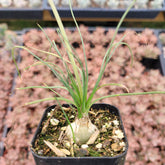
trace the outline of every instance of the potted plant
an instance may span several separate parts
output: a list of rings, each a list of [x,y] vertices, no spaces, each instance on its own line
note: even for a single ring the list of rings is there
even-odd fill
[[[148,0],[140,0],[136,2],[136,6],[135,7],[139,9],[146,9],[148,6]]]
[[[128,8],[130,5],[132,1],[130,0],[124,0],[120,1],[120,4],[121,8]]]
[[[58,47],[54,41],[49,40],[51,47],[54,47],[56,53],[46,52],[42,52],[54,56],[63,61],[63,66],[61,67],[42,59],[25,47],[18,46],[16,47],[23,48],[32,54],[40,63],[46,65],[61,82],[64,86],[55,86],[51,87],[46,85],[39,87],[49,89],[55,93],[56,97],[39,100],[30,103],[35,103],[47,100],[55,100],[58,104],[58,105],[50,107],[46,110],[43,119],[40,123],[37,131],[32,142],[32,146],[31,148],[37,164],[69,164],[67,163],[75,164],[79,163],[86,164],[93,164],[91,163],[100,164],[123,164],[128,146],[126,138],[118,110],[113,106],[105,104],[102,105],[94,104],[98,101],[102,99],[111,97],[147,94],[154,94],[156,93],[165,94],[165,92],[157,91],[143,93],[126,93],[104,96],[94,99],[94,94],[103,87],[111,85],[115,85],[124,88],[127,92],[128,90],[124,85],[115,83],[99,85],[105,69],[111,58],[115,50],[119,45],[123,44],[129,47],[130,46],[123,42],[124,36],[118,43],[114,43],[114,39],[123,20],[134,3],[126,10],[117,27],[107,52],[103,60],[99,75],[92,92],[88,95],[88,66],[86,60],[84,45],[82,37],[80,32],[80,37],[82,42],[84,53],[84,57],[85,65],[75,53],[71,45],[70,45],[62,23],[52,0],[49,0],[51,6],[57,20],[60,29],[58,32],[62,42],[64,44],[67,51],[68,58],[61,55],[57,48]],[[72,98],[72,100],[62,96],[54,89],[61,88],[69,92]],[[68,105],[62,105],[60,101],[65,101]],[[38,88],[34,86],[32,87],[21,88],[23,89],[32,88]],[[71,8],[71,12],[75,21],[75,19]],[[76,20],[75,22],[78,30],[79,30]],[[78,157],[82,156],[82,158]]]
[[[154,0],[150,2],[150,7],[153,9],[158,9],[162,8],[163,2],[163,0],[156,0],[158,1]]]
[[[112,0],[108,0],[107,3],[107,5],[108,7],[113,9],[117,9],[119,5],[119,1]]]

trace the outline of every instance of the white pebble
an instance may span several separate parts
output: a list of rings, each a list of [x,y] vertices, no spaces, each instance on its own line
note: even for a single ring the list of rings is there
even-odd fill
[[[47,117],[50,117],[51,115],[51,113],[49,111],[47,114]]]
[[[119,121],[117,120],[113,120],[113,124],[116,126],[120,125],[119,124]]]
[[[60,121],[54,118],[52,118],[51,120],[50,118],[50,123],[55,126],[58,125],[59,122]]]
[[[116,136],[120,139],[124,138],[124,135],[122,131],[120,130],[116,130],[115,132]]]
[[[125,142],[120,142],[119,145],[123,147],[125,146]]]
[[[85,149],[89,147],[88,146],[87,144],[83,144],[82,146],[81,144],[81,148]]]
[[[100,143],[99,142],[96,146],[97,149],[101,149],[102,148],[102,144]]]

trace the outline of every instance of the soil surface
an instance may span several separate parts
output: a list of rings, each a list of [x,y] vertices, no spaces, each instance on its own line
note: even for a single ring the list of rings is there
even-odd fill
[[[43,122],[41,128],[41,132],[37,137],[36,141],[33,143],[35,144],[34,148],[33,148],[36,153],[41,156],[58,156],[55,152],[44,143],[44,140],[48,141],[55,145],[57,147],[63,150],[67,150],[68,152],[67,156],[74,156],[79,157],[86,156],[91,157],[89,156],[96,157],[103,157],[101,156],[107,157],[107,156],[111,157],[119,155],[125,151],[126,149],[126,144],[123,131],[121,128],[121,123],[118,116],[113,113],[110,113],[111,110],[105,109],[91,109],[90,113],[90,118],[93,124],[97,126],[97,127],[100,131],[99,135],[94,143],[89,145],[85,144],[78,144],[70,143],[70,140],[66,137],[60,138],[61,136],[65,136],[65,131],[64,129],[68,124],[62,111],[59,106],[59,108],[52,109],[46,114],[46,118]],[[71,109],[73,108],[69,107],[65,109],[64,110],[68,117],[70,121],[71,122],[75,121],[76,115],[77,117],[76,110],[77,109]]]

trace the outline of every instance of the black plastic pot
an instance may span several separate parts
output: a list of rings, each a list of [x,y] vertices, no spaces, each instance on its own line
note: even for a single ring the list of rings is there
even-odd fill
[[[161,33],[165,33],[165,30],[163,29],[159,29],[158,32],[157,36],[158,40],[158,46],[161,51],[160,59],[162,71],[162,73],[165,77],[165,60],[164,49],[163,48],[164,46],[161,41],[159,37],[159,36]]]
[[[124,165],[125,159],[127,153],[128,147],[128,142],[125,133],[121,118],[119,111],[117,108],[111,105],[107,104],[95,104],[91,107],[93,108],[100,109],[100,108],[105,109],[109,109],[110,113],[112,113],[118,116],[119,116],[120,122],[120,126],[123,132],[124,132],[126,147],[125,151],[120,155],[113,157],[65,157],[46,157],[40,156],[31,149],[31,151],[35,160],[36,164],[37,165]],[[44,113],[42,118],[39,124],[35,134],[31,143],[31,146],[34,147],[35,141],[38,134],[40,134],[41,130],[41,125],[44,120],[45,119],[48,112],[55,107],[55,105],[46,109],[45,113]]]

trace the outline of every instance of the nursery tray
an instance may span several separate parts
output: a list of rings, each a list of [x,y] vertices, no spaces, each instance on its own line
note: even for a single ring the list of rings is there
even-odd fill
[[[157,44],[156,46],[160,49],[161,53],[158,57],[157,59],[149,58],[145,57],[147,58],[143,58],[142,63],[146,68],[147,69],[159,69],[159,70],[163,77],[164,75],[165,77],[165,59],[163,53],[162,54],[163,50],[161,43],[160,45],[159,34],[158,36],[159,30],[153,29],[151,29],[157,37]],[[141,32],[145,29],[143,28],[130,28],[133,30],[137,32]],[[127,29],[123,28],[123,30],[121,27],[120,31],[124,31]]]
[[[144,58],[142,62],[143,64],[146,68],[147,69],[159,69],[160,73],[164,76],[165,76],[165,56],[164,58],[162,51],[163,53],[162,45],[160,43],[158,35],[159,31],[160,30],[151,29],[153,32],[157,37],[158,38],[157,47],[160,49],[161,53],[157,59],[149,58]],[[136,31],[138,33],[142,32],[145,29],[143,28],[120,28],[119,31],[119,33],[121,33],[128,29],[130,29]],[[23,30],[23,34],[27,33],[29,31],[33,29],[31,28],[26,28],[24,29]],[[92,32],[95,31],[96,28],[94,27],[88,27],[88,30]],[[66,27],[67,29],[71,31],[75,31],[75,27]],[[109,27],[104,27],[105,31],[108,31],[109,29]],[[38,30],[40,30],[39,28]]]
[[[41,19],[43,18],[44,2],[43,0],[41,7],[39,8],[11,8],[13,7],[5,8],[0,8],[0,19]]]
[[[93,8],[79,9],[73,8],[73,11],[76,18],[121,18],[125,11],[124,9],[113,9]],[[162,10],[163,9],[155,9],[157,10],[151,9],[144,10],[142,9],[131,9],[126,17],[126,18],[145,19],[151,19],[156,17]],[[72,18],[69,8],[57,8],[58,11],[62,19],[63,18]],[[52,16],[53,16],[53,14],[50,7],[46,8],[49,10]]]
[[[10,96],[11,98],[14,94],[15,86],[16,85],[15,82],[18,75],[18,74],[16,69],[13,75],[12,88],[11,89]],[[5,138],[7,135],[9,129],[6,124],[5,126],[4,124],[2,138]],[[3,156],[4,150],[4,142],[2,141],[0,141],[0,156]],[[12,106],[10,105],[10,101],[9,103],[6,111],[6,116],[11,110],[12,112]],[[16,57],[17,64],[19,64],[21,59],[21,57],[19,53]],[[22,35],[22,31],[17,31],[17,35]]]
[[[158,47],[159,47],[161,51],[160,60],[162,71],[162,73],[165,77],[165,52],[163,50],[163,43],[162,45],[160,38],[159,40],[159,36],[161,33],[165,33],[165,30],[164,29],[160,29],[157,31],[158,41]]]
[[[160,30],[152,29],[151,29],[157,38],[158,39],[157,44],[156,46],[160,49],[161,53],[158,57],[157,59],[144,57],[142,61],[141,60],[142,64],[147,68],[145,69],[159,69],[160,73],[164,76],[165,76],[165,55],[163,55],[163,49],[159,39],[159,35],[158,34]],[[136,31],[137,33],[141,33],[144,29],[145,28],[120,28],[118,33],[121,33],[128,29],[130,29]],[[88,30],[92,32],[96,29],[93,27],[89,27]],[[104,31],[108,31],[110,29],[107,27],[103,28],[106,30]],[[74,31],[74,28],[67,28],[70,29],[72,31]],[[165,33],[165,30],[164,31]]]
[[[14,95],[15,85],[15,81],[17,77],[18,74],[16,70],[14,73],[14,74],[13,78],[14,76],[12,84],[11,93],[10,97],[12,97]],[[3,130],[2,138],[5,138],[7,135],[9,129],[5,124]],[[3,141],[0,141],[0,156],[3,156],[4,150],[4,145]],[[5,114],[8,114],[11,110],[12,112],[12,107],[10,106],[10,102],[9,105],[7,109],[7,113]],[[19,63],[21,59],[20,55],[18,55],[17,58],[17,63]]]
[[[73,6],[73,11],[76,18],[121,18],[124,13],[126,9],[117,9],[99,8],[90,7],[86,8],[74,8]],[[165,7],[164,2],[162,8],[158,9],[138,9],[132,8],[129,12],[126,17],[127,18],[132,19],[130,18],[139,19],[152,19],[156,17],[160,12],[165,11]],[[61,18],[72,18],[71,12],[69,7],[57,7],[57,9],[59,13]],[[52,17],[54,17],[53,13],[50,6],[49,5],[47,0],[46,0],[45,5],[45,9],[49,11]]]

